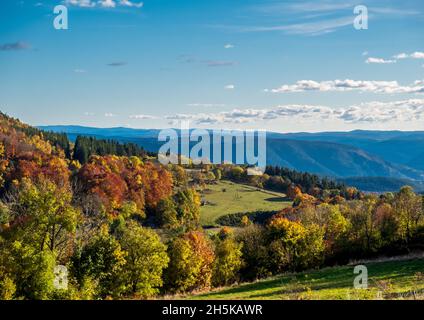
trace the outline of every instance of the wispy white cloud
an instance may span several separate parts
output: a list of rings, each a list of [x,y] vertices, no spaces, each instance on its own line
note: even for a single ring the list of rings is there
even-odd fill
[[[330,33],[335,31],[340,28],[353,25],[354,17],[352,16],[345,16],[345,17],[322,20],[318,21],[289,24],[269,26],[259,26],[237,27],[229,27],[236,31],[243,32],[267,32],[278,31],[293,35],[320,35]]]
[[[129,1],[130,0],[120,0],[119,4],[122,6],[132,7],[139,8],[143,7],[144,5],[144,3],[142,2],[137,3]]]
[[[98,3],[101,7],[106,8],[115,8],[116,6],[116,2],[113,0],[101,0],[99,1],[98,2]]]
[[[360,1],[345,1],[341,2],[323,1],[313,1],[315,2],[309,1],[311,2],[299,2],[288,5],[288,9],[293,11],[314,12],[321,12],[325,11],[325,12],[342,10],[346,9],[350,9],[356,4]]]
[[[424,52],[415,52],[411,54],[410,57],[414,59],[424,59]]]
[[[190,107],[224,107],[227,105],[225,104],[208,103],[191,103],[187,105]]]
[[[259,25],[234,25],[214,26],[238,32],[280,32],[291,35],[315,35],[313,36],[328,34],[349,26],[353,26],[355,16],[353,12],[354,8],[358,5],[364,5],[364,1],[358,0],[347,0],[343,1],[335,0],[328,0],[302,1],[299,0],[295,1],[269,1],[254,5],[249,7],[253,15],[257,15],[278,18],[279,24]],[[403,4],[401,6],[392,4],[382,4],[377,1],[367,1],[368,17],[374,20],[385,20],[414,15],[422,14],[422,12]],[[276,19],[269,19],[269,21],[276,21]]]
[[[380,58],[369,57],[365,62],[369,64],[373,63],[378,64],[391,64],[395,63],[399,60],[410,59],[424,59],[424,52],[417,51],[409,54],[404,52],[396,54],[397,55],[392,56],[392,59],[388,59]],[[366,52],[367,56],[368,52]]]
[[[182,121],[187,120],[193,120],[195,117],[195,115],[191,114],[186,114],[178,113],[180,114],[170,115],[165,116],[165,119],[170,120]]]
[[[92,8],[96,7],[105,8],[115,8],[119,6],[124,7],[128,7],[139,8],[143,7],[144,3],[142,2],[133,2],[129,0],[96,0],[98,1],[92,0],[65,0],[64,3],[68,5],[75,6],[83,8]]]
[[[268,14],[279,14],[283,13],[300,14],[309,14],[313,13],[318,14],[326,14],[346,12],[352,12],[354,7],[358,5],[364,5],[364,1],[358,0],[344,0],[346,1],[333,0],[298,1],[277,2],[260,5],[254,7],[256,11]],[[370,13],[374,13],[383,16],[388,16],[392,15],[401,16],[416,15],[422,13],[419,10],[407,8],[406,6],[399,7],[389,6],[387,3],[382,6],[373,5],[371,4],[366,4]],[[376,5],[379,2],[375,2]]]
[[[393,56],[393,58],[401,60],[402,59],[424,59],[424,52],[421,52],[417,51],[409,54],[407,53],[400,53],[396,55]]]
[[[144,120],[148,120],[157,119],[157,117],[155,116],[143,114],[138,114],[134,115],[130,115],[129,118],[133,119]]]
[[[206,65],[210,67],[220,67],[233,66],[237,63],[233,61],[215,60],[208,60],[204,62],[206,63]]]
[[[179,55],[177,59],[180,61],[180,62],[190,64],[188,63],[193,63],[197,62],[197,58],[195,56],[191,55],[181,54],[183,55]]]
[[[280,105],[273,108],[265,109],[235,109],[230,111],[215,113],[179,114],[168,116],[165,118],[174,121],[189,120],[201,125],[207,125],[231,123],[235,124],[282,119],[288,119],[292,120],[301,119],[310,119],[314,121],[336,120],[348,123],[369,123],[378,122],[382,123],[391,121],[404,122],[416,121],[424,120],[424,99],[411,99],[407,100],[384,102],[376,101],[336,108],[318,105]]]
[[[236,47],[232,44],[228,43],[229,44],[225,44],[224,47],[226,49],[230,49]]]
[[[128,63],[123,61],[122,61],[118,61],[116,62],[112,62],[107,64],[107,66],[113,67],[117,67],[124,66]]]
[[[31,48],[31,46],[27,43],[20,41],[17,42],[0,44],[0,51],[13,51],[26,50]]]
[[[379,14],[385,15],[404,16],[419,15],[421,12],[417,10],[410,9],[404,8],[384,7],[369,7],[369,12]]]
[[[405,53],[400,53],[398,54],[393,56],[393,58],[400,60],[400,59],[404,59],[408,58],[408,55]]]
[[[73,69],[74,73],[86,73],[86,70],[84,69],[74,69],[74,71]]]
[[[199,58],[192,55],[187,55],[186,54],[178,56],[178,60],[183,63],[190,64],[196,64],[196,63],[204,65],[210,67],[228,67],[236,65],[237,63],[236,61],[222,60],[216,60],[208,59],[210,60],[203,59],[199,59]]]
[[[398,62],[395,60],[389,60],[381,58],[369,57],[365,62],[368,64],[392,64]]]
[[[227,90],[231,90],[235,89],[235,85],[231,84],[227,85],[223,88]]]
[[[354,6],[360,3],[360,0],[350,1],[343,1],[318,0],[314,1],[303,1],[281,2],[276,2],[255,6],[254,10],[262,13],[275,15],[276,14],[286,13],[288,12],[292,14],[300,14],[304,13],[308,14],[313,13],[329,13],[337,11],[344,11],[348,10],[351,11]]]
[[[279,93],[287,93],[296,92],[315,91],[327,92],[334,91],[356,91],[376,93],[384,93],[388,94],[403,93],[424,93],[424,80],[416,80],[413,84],[406,86],[402,86],[396,81],[367,81],[346,79],[344,80],[334,80],[317,82],[312,80],[301,80],[291,85],[283,85],[277,88],[271,89],[265,89],[266,92]]]
[[[77,6],[83,8],[91,8],[96,6],[96,2],[89,0],[65,0],[64,3],[68,5]]]

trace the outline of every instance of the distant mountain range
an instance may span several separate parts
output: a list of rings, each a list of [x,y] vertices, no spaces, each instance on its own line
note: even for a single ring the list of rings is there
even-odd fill
[[[405,184],[411,184],[417,189],[424,190],[424,131],[405,132],[401,131],[365,131],[358,130],[349,132],[294,133],[284,134],[272,132],[267,133],[267,163],[271,165],[278,165],[304,171],[337,178],[366,191],[392,191]],[[150,151],[157,151],[160,145],[157,139],[159,129],[99,128],[76,126],[42,126],[40,129],[57,132],[65,132],[71,140],[75,140],[78,135],[92,136],[101,139],[112,139],[124,142],[135,142]]]

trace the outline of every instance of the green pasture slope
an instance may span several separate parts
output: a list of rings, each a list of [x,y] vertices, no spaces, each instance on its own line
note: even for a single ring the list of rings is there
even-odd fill
[[[280,210],[291,205],[291,201],[287,201],[285,194],[281,193],[264,190],[249,186],[226,181],[221,181],[216,184],[208,185],[202,192],[202,199],[207,203],[201,207],[201,216],[200,221],[202,225],[206,226],[215,225],[215,220],[221,216],[234,213],[258,211],[265,211]]]
[[[282,275],[251,283],[221,289],[207,293],[187,297],[191,299],[227,299],[231,300],[244,299],[311,299],[318,300],[341,299],[347,300],[368,299],[424,299],[424,258],[410,260],[363,263],[368,269],[368,289],[353,289],[353,280],[357,275],[353,273],[354,266],[333,267],[314,271],[292,274]]]

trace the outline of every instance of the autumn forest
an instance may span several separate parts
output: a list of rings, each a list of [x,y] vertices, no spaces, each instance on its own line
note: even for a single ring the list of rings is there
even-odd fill
[[[69,141],[66,135],[39,130],[1,113],[0,118],[0,299],[145,299],[180,296],[285,273],[319,269],[326,266],[343,265],[354,259],[371,259],[382,255],[391,256],[403,255],[424,250],[424,197],[406,185],[397,192],[380,194],[365,193],[328,178],[270,165],[262,176],[248,176],[246,166],[226,165],[160,165],[156,156],[137,145],[80,136],[75,142]],[[255,216],[242,213],[230,217],[221,224],[205,225],[200,222],[202,207],[208,203],[204,198],[211,186],[217,185],[221,181],[250,186],[253,190],[282,193],[290,205],[265,215],[258,211]],[[55,269],[57,265],[65,266],[68,272],[66,289],[55,287]]]

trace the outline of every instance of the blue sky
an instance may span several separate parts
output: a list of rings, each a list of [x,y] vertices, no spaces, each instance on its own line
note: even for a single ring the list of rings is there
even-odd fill
[[[67,0],[63,1],[26,0],[22,1],[1,1],[0,9],[0,110],[34,125],[59,124],[74,124],[103,127],[126,126],[137,128],[158,128],[176,126],[181,119],[188,120],[196,127],[253,128],[285,132],[366,129],[424,130],[424,2],[420,0],[392,1],[327,1],[178,0]],[[59,4],[67,5],[69,30],[53,29],[53,7]],[[354,7],[360,4],[368,7],[369,21],[367,30],[357,30],[353,27]]]

